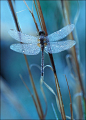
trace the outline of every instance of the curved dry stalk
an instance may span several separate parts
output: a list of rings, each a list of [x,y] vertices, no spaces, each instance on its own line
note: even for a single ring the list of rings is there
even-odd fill
[[[74,19],[74,24],[76,24],[79,16],[80,10],[79,1],[77,1],[78,7],[78,9]]]
[[[28,63],[26,56],[25,57],[26,63],[28,67],[28,71],[30,76],[31,82],[35,95],[38,108],[39,112],[39,113],[41,117],[40,119],[43,119],[44,117],[41,105],[37,92],[35,86],[31,73]]]
[[[28,9],[32,16],[35,24],[36,26],[37,31],[39,32],[39,29],[34,16],[33,11],[34,10],[31,11],[29,7],[25,1],[26,0],[23,0]]]
[[[36,0],[38,8],[38,10],[42,24],[43,29],[41,29],[45,31],[45,35],[49,35],[47,34],[47,30],[45,24],[44,19],[41,8],[39,1],[40,0]]]
[[[59,103],[60,108],[62,117],[63,120],[66,120],[65,111],[64,112],[64,107],[62,99],[61,93],[58,81],[57,77],[54,73],[55,79],[55,81],[57,92]]]
[[[40,88],[45,102],[46,106],[45,114],[44,115],[44,119],[46,117],[47,113],[47,102],[46,98],[43,87],[42,88],[43,81],[43,77],[41,77],[40,80]]]
[[[27,89],[31,96],[33,100],[36,107],[36,111],[37,109],[38,114],[40,117],[41,118],[40,114],[39,113],[37,104],[34,97],[31,92],[30,90],[24,81],[20,73],[19,75],[23,83]]]
[[[55,97],[56,101],[57,107],[60,113],[61,113],[60,106],[59,105],[59,101],[57,97],[57,96],[52,88],[47,84],[43,81],[42,81],[44,84]]]
[[[17,18],[16,14],[15,14],[13,6],[11,1],[8,0],[9,5],[11,9],[14,19],[16,26],[17,30],[20,31],[20,29]]]
[[[40,119],[44,119],[44,117],[42,109],[38,95],[36,90],[34,82],[32,76],[29,66],[26,55],[24,55],[27,66],[30,77],[31,85],[32,83],[33,90],[35,94],[37,104],[39,113],[38,113],[40,116],[39,115]],[[16,26],[17,30],[20,31],[20,26],[19,26],[16,14],[14,11],[13,6],[11,0],[8,0],[9,5],[11,9],[13,16]]]
[[[67,79],[66,74],[65,76],[68,88],[70,100],[70,108],[71,116],[71,120],[73,120],[73,114],[72,103],[70,91]]]
[[[53,69],[54,73],[55,81],[57,92],[59,103],[60,108],[62,117],[62,119],[66,119],[65,114],[63,103],[60,89],[57,76],[56,73],[56,71],[53,58],[52,54],[49,53],[49,55]],[[39,1],[40,0],[36,0],[38,8],[39,13],[41,20],[43,28],[43,29],[45,32],[46,37],[48,35],[47,32],[47,31],[44,19],[41,8]],[[41,29],[42,29],[42,28],[41,27]]]
[[[23,0],[25,4],[29,10],[32,16],[36,26],[38,33],[39,31],[38,26],[35,19],[33,12],[32,13],[28,6],[26,2],[24,1],[26,0]],[[44,98],[45,104],[46,102],[46,108],[44,116],[44,119],[47,113],[47,102],[44,91],[42,86],[41,85],[41,90]]]
[[[78,79],[80,84],[80,86],[83,93],[83,98],[85,102],[86,103],[86,98],[85,98],[85,91],[84,91],[83,84],[82,84],[81,74],[80,74],[80,67],[79,67],[79,63],[77,59],[77,54],[76,54],[75,46],[72,49],[71,53],[72,53],[72,55],[74,59],[76,64],[77,73],[76,74],[78,73]],[[64,14],[63,15],[64,15],[64,18],[67,18],[65,19],[66,24],[70,24],[70,20],[69,20],[69,12],[68,11],[70,11],[68,9],[67,3],[68,1],[64,1],[64,0],[62,0],[63,12]],[[72,33],[70,35],[69,37],[70,39],[73,39],[73,36]],[[79,13],[77,12],[76,16],[77,15],[77,18]],[[74,22],[77,22],[77,19],[74,20]],[[86,104],[85,104],[85,111],[86,111]],[[65,14],[64,11],[66,11]],[[84,113],[82,112],[82,114]],[[77,35],[75,36],[76,37]],[[78,7],[79,8],[79,6]],[[75,33],[76,34],[76,33]]]
[[[40,25],[43,31],[42,23],[40,17],[39,12],[36,5],[35,0],[33,0],[34,2],[35,7],[37,14],[39,21]]]
[[[82,104],[83,106],[82,101],[82,96],[83,92],[82,94],[81,89],[79,83],[76,83],[76,88],[75,93],[73,97],[73,106],[75,111],[74,111],[76,115],[76,119],[83,119],[83,111]]]
[[[83,86],[81,77],[80,72],[79,64],[77,58],[75,47],[75,46],[70,49],[72,49],[71,53],[75,61],[76,65],[76,67],[78,75],[79,81],[81,88],[81,89],[83,92],[83,98],[85,94]],[[63,7],[62,11],[63,9],[63,13],[65,20],[66,24],[70,24],[69,14],[68,5],[68,1],[66,1],[62,0],[62,9]],[[69,39],[74,39],[73,36],[72,32],[69,36]]]
[[[52,102],[51,106],[52,105],[53,110],[56,120],[58,120],[58,117],[54,106]]]
[[[0,84],[0,89],[2,96],[3,99],[3,94],[6,99],[7,105],[9,101],[9,104],[13,104],[12,105],[14,108],[15,109],[19,112],[22,117],[26,119],[31,119],[30,115],[29,115],[25,109],[25,107],[24,109],[21,103],[20,103],[18,98],[12,91],[12,90],[7,84],[4,79],[0,76],[0,82],[1,86]],[[8,102],[7,103],[7,101],[8,101]],[[9,109],[9,108],[8,107],[8,109]],[[5,118],[6,118],[6,117],[5,116]]]
[[[40,80],[40,86],[43,97],[46,105],[46,111],[45,109],[44,119],[46,117],[47,111],[47,102],[45,94],[42,86],[43,82],[43,77],[41,77]],[[32,64],[31,66],[30,64],[30,70],[33,66],[37,67],[41,72],[41,67],[40,66],[36,64]]]
[[[29,7],[25,1],[26,0],[23,0],[23,1],[27,7],[30,13],[32,14],[32,12]]]

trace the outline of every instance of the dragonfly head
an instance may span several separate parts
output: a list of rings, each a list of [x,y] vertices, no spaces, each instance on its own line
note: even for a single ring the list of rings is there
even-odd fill
[[[41,35],[43,35],[44,37],[45,33],[44,31],[40,31],[39,33],[39,37]]]
[[[40,44],[44,46],[44,42],[45,36],[44,38],[45,32],[44,31],[40,31],[39,33],[40,39],[39,37],[40,43]]]

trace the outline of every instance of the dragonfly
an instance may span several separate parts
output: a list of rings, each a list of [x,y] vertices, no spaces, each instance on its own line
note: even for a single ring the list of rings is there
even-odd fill
[[[20,42],[21,43],[16,44],[12,44],[10,47],[10,49],[16,52],[17,52],[27,55],[37,55],[41,50],[41,77],[45,76],[44,75],[44,50],[46,53],[50,53],[50,54],[54,53],[58,53],[62,51],[66,50],[72,47],[77,43],[73,40],[57,41],[62,39],[64,38],[73,31],[74,27],[74,24],[70,24],[57,31],[49,35],[45,36],[45,32],[44,31],[40,31],[38,36],[35,37],[35,36],[28,35],[24,34],[21,32],[17,31],[13,29],[10,29],[9,32],[10,36],[16,40]]]

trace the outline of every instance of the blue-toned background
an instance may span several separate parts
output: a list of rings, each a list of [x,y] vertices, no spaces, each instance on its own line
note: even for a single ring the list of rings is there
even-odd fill
[[[23,54],[17,53],[11,50],[10,49],[10,45],[17,42],[16,40],[12,39],[8,33],[9,29],[16,29],[16,28],[12,14],[9,5],[7,1],[1,1],[1,53],[1,70],[0,74],[1,86],[1,118],[4,119],[22,119],[29,118],[33,119],[38,118],[38,115],[35,106],[31,97],[29,93],[25,87],[19,76],[19,74],[21,74],[24,80],[33,94],[32,86],[31,85],[29,76],[25,60]],[[70,116],[70,102],[67,85],[64,74],[68,77],[69,86],[71,91],[71,95],[73,94],[72,89],[71,82],[72,78],[70,77],[70,73],[67,67],[66,56],[68,53],[68,51],[63,51],[63,52],[56,54],[53,55],[54,60],[56,68],[57,75],[59,82],[63,101],[64,105],[65,114],[69,116]],[[58,30],[63,27],[63,23],[64,21],[61,9],[61,5],[60,1],[41,1],[40,3],[41,5],[44,18],[48,34],[50,34]],[[85,49],[85,1],[79,1],[80,12],[76,27],[79,43],[80,61],[80,65],[81,71],[83,75],[83,82],[85,79]],[[29,11],[24,9],[27,9],[23,1],[15,1],[15,11],[18,12],[22,10],[26,10],[17,14],[19,24],[23,33],[28,34],[35,36],[38,34],[32,17]],[[48,109],[46,118],[49,119],[55,119],[55,116],[52,108],[51,103],[53,103],[57,113],[58,117],[61,118],[60,112],[58,110],[56,103],[55,96],[43,85],[48,104]],[[41,73],[39,69],[35,67],[32,67],[31,71],[37,90],[41,103],[44,113],[45,111],[45,103],[42,95],[40,89],[40,77]],[[46,68],[44,72],[44,80],[47,84],[51,86],[55,92],[56,94],[55,81],[54,76],[52,71],[48,68]],[[73,23],[75,15],[77,11],[77,1],[71,1],[70,4],[70,19],[71,23]],[[41,65],[41,55],[40,53],[37,55],[31,56],[27,56],[28,61],[29,65],[34,64]],[[44,64],[47,65],[51,65],[49,57],[49,55],[45,53]],[[33,6],[33,12],[37,22],[39,29],[41,30],[40,26],[35,9],[34,4]],[[31,10],[32,10],[32,1],[26,1]]]

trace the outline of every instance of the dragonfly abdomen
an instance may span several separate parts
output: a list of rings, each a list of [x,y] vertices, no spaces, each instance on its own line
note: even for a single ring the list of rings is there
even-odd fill
[[[45,75],[44,74],[44,47],[43,49],[41,45],[42,52],[41,53],[41,76]]]

